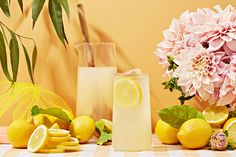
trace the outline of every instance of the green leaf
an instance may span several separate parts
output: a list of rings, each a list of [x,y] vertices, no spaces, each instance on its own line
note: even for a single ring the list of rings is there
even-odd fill
[[[167,123],[173,127],[178,128],[186,121],[193,118],[198,118],[205,119],[201,112],[198,111],[192,107],[184,105],[178,105],[174,106],[168,107],[159,111],[159,115],[161,119],[162,120]]]
[[[33,0],[32,9],[32,13],[33,25],[33,29],[35,25],[35,24],[42,9],[45,2],[45,0]]]
[[[49,0],[49,13],[54,27],[57,34],[57,35],[65,47],[65,40],[68,43],[64,30],[64,27],[62,17],[62,9],[60,4],[58,0]]]
[[[35,65],[36,67],[37,55],[37,48],[35,44],[34,49],[32,55],[32,72],[34,75]]]
[[[5,31],[2,25],[0,25],[1,27],[4,39],[5,40],[7,45],[8,45],[8,43],[7,40],[8,42]]]
[[[45,109],[39,108],[39,107],[35,105],[35,106],[32,107],[31,111],[31,115],[34,116],[38,115],[39,114],[47,114],[58,118],[65,121],[66,123],[70,123],[71,121],[66,113],[66,111],[65,113],[62,109],[58,108],[49,108]]]
[[[0,0],[0,6],[2,10],[7,17],[10,17],[10,13],[9,8],[8,0]]]
[[[99,134],[100,135],[96,143],[96,144],[101,145],[102,145],[107,142],[112,140],[112,131],[107,129],[105,125],[105,121],[101,119],[102,120],[97,121],[95,125],[96,126],[96,130]]]
[[[69,6],[67,0],[59,0],[60,3],[64,9],[66,13],[68,18],[70,17],[70,16]]]
[[[31,80],[32,82],[33,84],[34,82],[34,81],[32,69],[30,60],[27,49],[26,48],[22,43],[22,45],[23,49],[26,61],[27,65],[28,72]]]
[[[9,73],[7,65],[7,57],[6,48],[3,35],[1,30],[0,33],[0,59],[2,68],[4,73],[6,77],[9,81],[13,81],[12,80]]]
[[[23,12],[23,1],[22,0],[18,0],[18,3],[20,7],[22,12]]]
[[[10,41],[10,56],[12,69],[13,79],[13,80],[11,81],[16,82],[17,78],[19,63],[19,48],[17,39],[15,33],[11,32],[12,38]]]

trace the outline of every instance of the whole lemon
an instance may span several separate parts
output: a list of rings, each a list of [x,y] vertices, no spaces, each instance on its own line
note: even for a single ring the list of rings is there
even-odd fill
[[[23,119],[16,119],[18,120],[14,120],[9,126],[7,132],[8,139],[11,144],[16,148],[25,148],[27,147],[28,141],[31,135],[35,128],[35,125]]]
[[[184,122],[180,128],[178,133],[177,136],[180,142],[185,148],[194,149],[202,148],[208,145],[209,139],[213,132],[211,127],[209,123],[208,124],[205,120],[198,118],[193,118],[195,119],[186,120],[188,121]]]
[[[155,133],[158,138],[159,138],[162,143],[169,144],[177,144],[179,141],[177,137],[178,129],[171,126],[160,119],[157,123],[155,129]]]
[[[93,119],[89,116],[79,116],[75,118],[74,118],[71,123],[69,127],[70,132],[72,136],[78,138],[80,142],[81,143],[85,143],[89,140],[90,140],[93,135],[95,131],[95,123]]]

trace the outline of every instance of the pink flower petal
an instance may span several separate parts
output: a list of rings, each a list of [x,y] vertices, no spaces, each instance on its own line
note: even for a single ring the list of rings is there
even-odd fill
[[[226,33],[228,36],[234,39],[236,39],[236,32],[230,32]]]
[[[236,97],[236,95],[235,95],[230,92],[231,93],[229,93],[221,98],[219,100],[217,103],[217,104],[222,105],[226,105],[232,103],[230,102],[234,102],[233,101]]]
[[[233,39],[230,37],[225,35],[221,35],[220,38],[227,42],[231,42]]]
[[[215,40],[210,42],[209,45],[209,46],[208,50],[210,51],[214,51],[218,50],[222,47],[225,42],[225,41],[220,38],[219,38]]]
[[[226,44],[230,50],[235,51],[236,51],[236,40],[232,40],[231,42],[226,42]]]
[[[234,51],[230,49],[227,45],[228,44],[224,44],[223,47],[223,48],[227,55],[231,55]]]

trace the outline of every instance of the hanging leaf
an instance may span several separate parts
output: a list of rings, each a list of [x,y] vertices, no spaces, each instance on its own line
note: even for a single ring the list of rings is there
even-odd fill
[[[67,0],[59,0],[60,3],[64,9],[66,13],[68,18],[70,17],[70,16],[69,6]]]
[[[22,45],[24,52],[25,57],[27,65],[28,72],[31,80],[32,82],[33,84],[34,82],[34,81],[32,69],[30,60],[27,49],[26,48],[23,44]]]
[[[22,0],[18,0],[18,3],[20,7],[22,12],[23,12],[23,1]]]
[[[0,0],[0,6],[2,10],[7,17],[10,17],[10,13],[9,8],[8,0]]]
[[[19,51],[18,42],[16,36],[13,32],[11,32],[12,38],[10,41],[10,55],[12,70],[13,78],[12,82],[16,82],[17,78],[19,63]]]
[[[62,9],[60,4],[58,0],[49,0],[49,12],[53,25],[58,36],[60,40],[61,40],[65,47],[65,40],[68,43],[64,30],[63,22],[62,17]]]
[[[34,26],[42,9],[45,2],[45,0],[34,0],[32,6],[32,13],[33,25],[33,29],[34,27]]]
[[[2,68],[4,73],[6,77],[9,81],[13,81],[12,80],[9,73],[7,65],[7,59],[6,48],[2,32],[0,30],[0,59]]]
[[[5,31],[2,25],[0,25],[2,30],[2,32],[4,39],[5,40],[7,45],[8,45],[8,44],[7,40],[8,42]]]
[[[36,65],[37,55],[37,48],[35,44],[32,56],[32,72],[34,75],[34,70]]]

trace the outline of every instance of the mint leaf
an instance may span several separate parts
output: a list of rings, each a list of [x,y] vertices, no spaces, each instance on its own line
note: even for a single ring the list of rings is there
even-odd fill
[[[34,116],[38,115],[39,114],[47,114],[58,118],[65,121],[65,122],[70,123],[71,121],[66,113],[66,111],[65,113],[62,109],[58,108],[49,108],[45,109],[39,108],[39,107],[35,105],[35,106],[32,107],[31,111],[31,115]]]
[[[168,107],[159,111],[159,115],[161,119],[162,120],[167,123],[171,126],[176,128],[180,128],[181,125],[186,121],[193,118],[198,118],[205,119],[201,112],[198,111],[192,107],[184,105],[178,105],[174,106]]]
[[[101,145],[102,145],[107,142],[112,140],[112,130],[107,129],[105,121],[102,119],[98,121],[97,121],[95,125],[96,126],[96,130],[100,136],[99,137],[97,142],[96,143],[96,144]]]

